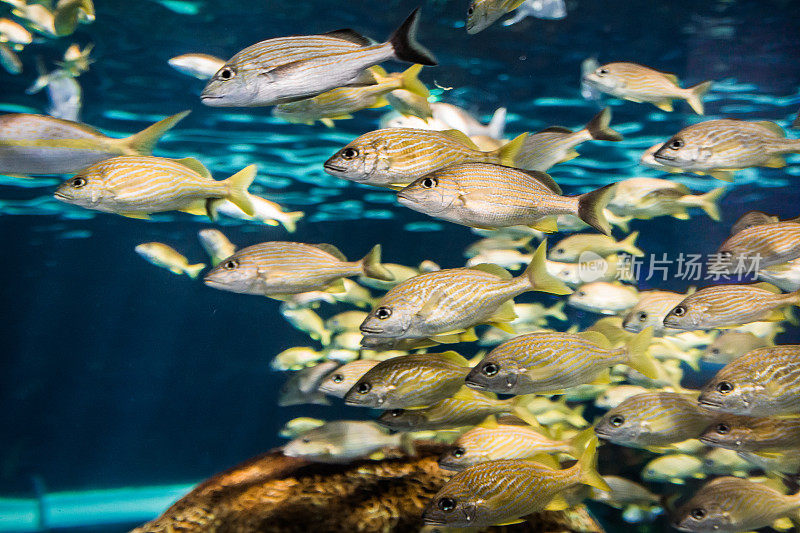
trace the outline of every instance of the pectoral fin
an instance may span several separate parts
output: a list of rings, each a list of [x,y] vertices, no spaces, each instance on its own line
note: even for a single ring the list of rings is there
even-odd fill
[[[663,100],[658,102],[654,102],[653,104],[660,109],[666,112],[673,112],[673,108],[672,101],[668,99],[667,100]]]

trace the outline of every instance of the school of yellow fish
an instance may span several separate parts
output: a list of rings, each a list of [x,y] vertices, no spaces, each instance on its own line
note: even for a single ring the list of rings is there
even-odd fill
[[[578,132],[556,126],[503,139],[503,109],[487,127],[458,107],[434,100],[420,78],[437,58],[415,38],[421,14],[416,9],[382,42],[348,29],[315,35],[270,38],[242,49],[227,61],[197,52],[170,59],[173,68],[207,82],[200,101],[211,107],[273,106],[275,116],[293,123],[334,125],[363,109],[392,106],[400,122],[360,135],[319,164],[332,176],[395,192],[399,205],[469,228],[481,236],[465,251],[464,267],[443,268],[429,260],[413,266],[384,262],[379,242],[349,259],[333,245],[274,240],[240,247],[214,227],[198,232],[209,261],[193,263],[166,243],[144,242],[134,249],[147,262],[198,279],[216,290],[274,298],[285,321],[310,337],[309,345],[288,347],[271,360],[271,369],[291,373],[280,392],[279,405],[342,403],[382,411],[373,421],[295,418],[282,431],[285,455],[332,463],[379,457],[387,446],[414,452],[414,440],[433,439],[450,444],[439,465],[455,473],[423,511],[426,525],[461,528],[515,523],[537,511],[566,509],[588,499],[618,508],[628,522],[649,521],[665,510],[679,530],[731,532],[797,526],[800,493],[791,496],[781,478],[800,471],[800,346],[773,344],[795,306],[800,306],[800,222],[753,211],[741,218],[718,249],[716,271],[737,275],[748,269],[760,281],[687,288],[686,293],[636,289],[636,277],[619,268],[625,261],[645,254],[627,228],[630,220],[669,216],[685,221],[699,209],[716,222],[724,186],[700,195],[667,178],[636,177],[578,195],[564,193],[548,170],[578,155],[574,147],[587,141],[616,142],[623,137],[611,127],[611,110],[603,109]],[[145,220],[155,212],[180,211],[214,221],[223,216],[285,227],[291,233],[303,216],[247,191],[258,172],[255,164],[216,180],[199,160],[152,157],[157,140],[186,116],[185,110],[126,138],[112,138],[76,120],[20,113],[0,116],[0,173],[18,176],[70,175],[53,193],[58,200],[89,209]],[[669,173],[690,172],[730,181],[740,168],[785,166],[784,154],[800,152],[800,144],[773,122],[714,119],[688,126],[642,154],[642,163]],[[673,75],[630,62],[611,62],[585,72],[583,83],[608,95],[673,111],[674,100],[702,115],[711,80],[688,87]],[[0,18],[0,53],[7,71],[15,72],[13,54],[32,41],[30,30],[49,37],[62,36],[95,19],[91,0],[58,0],[53,12],[24,0],[5,0],[22,23]],[[523,4],[520,0],[474,0],[469,9],[466,31],[474,34]],[[640,480],[613,475],[597,457],[600,445],[638,448]],[[681,386],[684,371],[697,371],[701,361],[725,365],[700,391]],[[674,484],[712,477],[681,506],[673,505]],[[566,322],[565,305],[598,315],[594,324],[582,330]],[[89,50],[73,49],[64,68],[75,76],[87,68]],[[544,295],[539,303],[515,303],[513,298],[531,291]],[[388,72],[379,65],[390,60],[411,64],[403,72]],[[567,237],[547,238],[554,232],[574,232]],[[470,359],[442,344],[456,344]],[[219,293],[221,303],[236,297]],[[583,416],[586,408],[603,416]]]

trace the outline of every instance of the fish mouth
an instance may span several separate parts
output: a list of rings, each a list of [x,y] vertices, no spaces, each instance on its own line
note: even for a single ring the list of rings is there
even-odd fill
[[[448,525],[446,521],[442,519],[431,518],[427,517],[423,517],[423,520],[426,525],[439,526],[443,526]]]
[[[363,333],[364,333],[372,335],[379,335],[385,332],[383,329],[375,328],[371,328],[367,326],[362,326],[358,329]]]
[[[701,397],[701,398],[698,399],[698,404],[701,405],[715,407],[722,407],[722,403],[707,399]]]
[[[607,440],[610,440],[612,436],[611,434],[599,428],[594,428],[594,432],[599,438],[603,438]]]
[[[486,386],[467,377],[465,380],[465,385],[472,389],[477,390],[489,390]]]
[[[222,288],[226,286],[224,282],[217,280],[209,278],[204,278],[203,280],[204,284],[209,285],[207,286],[218,288]]]
[[[403,200],[410,203],[418,203],[417,199],[405,192],[401,191],[396,194],[398,195],[397,196],[398,200]]]
[[[660,160],[661,161],[672,162],[676,160],[676,157],[672,156],[665,155],[659,151],[658,151],[653,154],[653,158],[658,161]]]
[[[330,172],[337,173],[342,173],[346,172],[346,168],[341,166],[326,162],[323,166],[325,170]]]
[[[56,191],[54,194],[54,198],[59,199],[57,200],[62,200],[67,201],[65,200],[70,200],[70,197],[62,192]]]

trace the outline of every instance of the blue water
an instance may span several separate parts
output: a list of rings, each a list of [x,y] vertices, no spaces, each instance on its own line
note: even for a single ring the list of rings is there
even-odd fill
[[[282,320],[276,301],[218,291],[144,263],[132,249],[142,241],[162,241],[179,249],[193,261],[205,258],[195,232],[211,225],[204,218],[167,214],[146,222],[69,207],[51,198],[57,179],[0,178],[0,233],[2,237],[3,353],[0,371],[0,497],[31,498],[37,485],[46,492],[192,483],[280,444],[276,431],[291,417],[369,417],[365,411],[334,406],[275,407],[281,375],[268,369],[270,358],[285,348],[311,342]],[[411,265],[430,258],[446,268],[463,265],[462,251],[476,237],[466,228],[434,220],[396,205],[391,194],[333,178],[322,171],[322,161],[357,135],[376,128],[382,110],[367,110],[333,128],[287,124],[271,117],[269,109],[215,109],[202,106],[197,98],[204,82],[181,75],[166,65],[170,56],[199,51],[225,57],[264,38],[349,27],[382,40],[419,1],[177,1],[169,3],[97,0],[97,20],[69,38],[33,44],[22,55],[25,71],[17,77],[0,72],[0,112],[42,112],[47,96],[24,94],[34,78],[37,55],[51,65],[71,42],[95,43],[91,70],[79,78],[84,94],[82,120],[116,136],[128,135],[165,116],[188,108],[194,111],[158,145],[156,156],[199,158],[218,178],[257,162],[260,172],[254,191],[308,215],[290,237],[282,228],[223,219],[218,225],[239,246],[275,239],[334,243],[349,257],[361,257],[375,242],[382,242],[385,260]],[[612,106],[614,127],[625,135],[625,142],[584,144],[579,158],[552,168],[551,173],[570,195],[627,177],[661,175],[637,164],[641,151],[700,119],[681,103],[669,114],[643,103],[582,100],[579,90],[580,62],[588,57],[639,62],[678,75],[686,86],[708,79],[718,80],[706,101],[706,118],[772,119],[787,128],[800,106],[800,15],[795,1],[698,1],[647,2],[568,0],[568,17],[560,21],[526,20],[510,28],[497,24],[473,37],[463,30],[464,1],[424,1],[420,40],[437,55],[441,66],[423,70],[422,81],[454,90],[434,90],[435,97],[465,107],[486,121],[497,106],[509,108],[508,136],[556,124],[579,129],[604,105]],[[715,223],[700,214],[685,222],[667,218],[632,222],[645,251],[674,253],[712,253],[740,214],[756,208],[785,218],[798,216],[800,157],[789,156],[790,167],[741,171],[722,201],[723,222]],[[722,185],[711,178],[687,175],[677,178],[699,192]],[[639,288],[687,289],[689,281],[643,282]],[[569,308],[570,320],[586,324],[595,317]],[[518,300],[554,303],[553,297],[527,295]],[[612,528],[622,527],[611,511],[602,510]],[[778,339],[783,343],[800,340],[792,329]],[[466,345],[463,354],[472,356],[478,347]],[[126,531],[123,524],[98,530]],[[345,308],[322,308],[326,316]]]

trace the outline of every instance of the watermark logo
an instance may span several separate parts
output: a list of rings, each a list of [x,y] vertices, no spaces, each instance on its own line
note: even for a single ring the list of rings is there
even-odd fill
[[[584,251],[579,255],[578,272],[578,278],[583,283],[590,283],[601,279],[613,273],[609,272],[610,267],[608,261],[598,254],[590,251]]]

